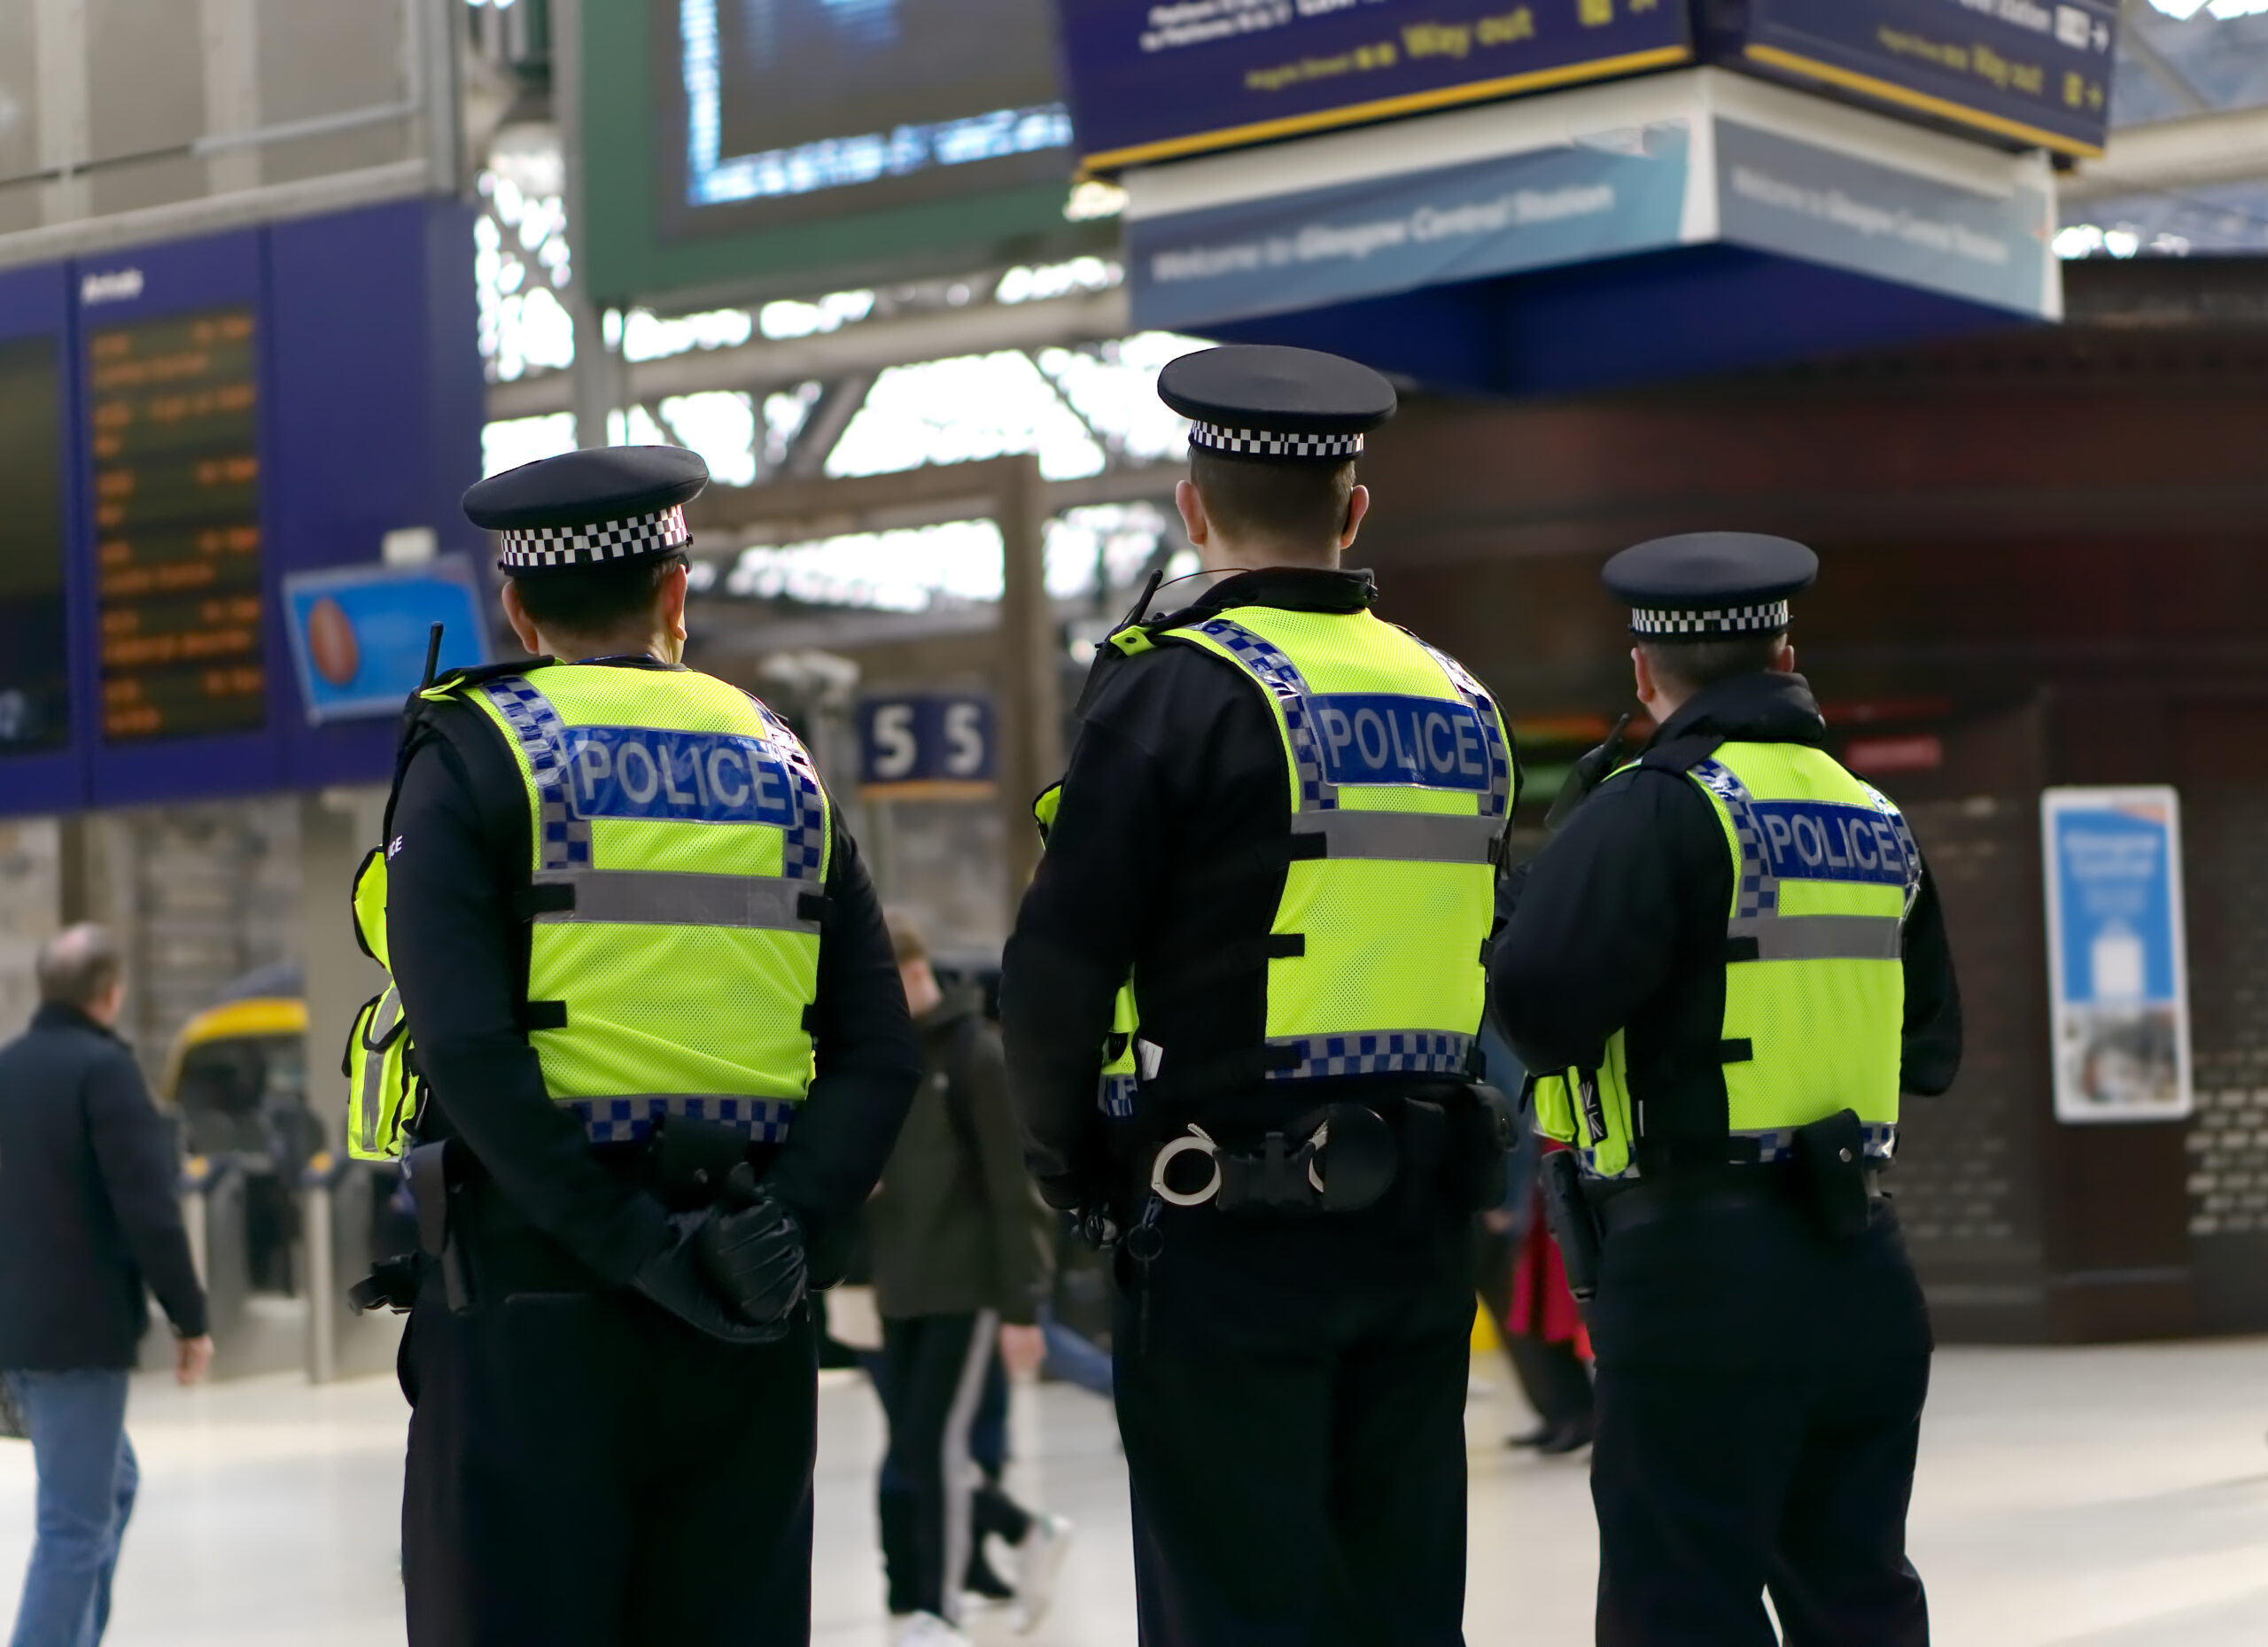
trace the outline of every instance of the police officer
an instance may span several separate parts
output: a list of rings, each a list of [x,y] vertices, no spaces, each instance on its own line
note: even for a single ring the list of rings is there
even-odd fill
[[[805,1301],[887,1159],[920,1066],[880,912],[855,848],[792,731],[740,689],[683,667],[687,503],[707,479],[696,454],[654,447],[575,452],[489,478],[465,494],[467,515],[500,534],[504,614],[533,660],[454,675],[413,701],[384,855],[364,878],[383,874],[383,939],[423,1083],[410,1171],[430,1250],[400,1362],[411,1418],[402,1531],[409,1638],[415,1647],[801,1642],[808,1632],[815,1406],[815,1346]]]
[[[1492,1000],[1518,1053],[1540,1076],[1532,1090],[1540,1130],[1572,1143],[1588,1177],[1562,1200],[1571,1273],[1596,1270],[1588,1324],[1598,1362],[1593,1491],[1602,1543],[1597,1628],[1601,1643],[1772,1643],[1766,1589],[1790,1647],[1890,1647],[1928,1640],[1922,1585],[1905,1557],[1904,1527],[1931,1345],[1924,1303],[1883,1189],[1896,1141],[1899,1092],[1941,1093],[1955,1076],[1961,1037],[1957,993],[1936,890],[1899,810],[1826,753],[1823,719],[1788,645],[1789,599],[1815,579],[1813,551],[1783,539],[1722,532],[1674,537],[1627,548],[1606,565],[1606,587],[1630,607],[1637,699],[1658,727],[1642,754],[1584,801],[1534,861],[1491,961]]]
[[[1500,1119],[1475,1093],[1492,881],[1517,783],[1509,738],[1490,695],[1452,659],[1372,615],[1373,579],[1339,565],[1370,508],[1353,461],[1396,403],[1386,380],[1354,362],[1302,350],[1245,346],[1182,356],[1161,374],[1161,398],[1191,419],[1192,470],[1177,497],[1190,540],[1222,581],[1181,609],[1149,616],[1156,584],[1098,657],[1066,779],[1042,802],[1048,846],[1006,952],[1001,995],[1012,1087],[1034,1174],[1047,1199],[1116,1241],[1115,1397],[1131,1480],[1140,1633],[1151,1645],[1460,1642],[1465,1527],[1464,1418],[1471,1315],[1470,1215],[1503,1185]]]

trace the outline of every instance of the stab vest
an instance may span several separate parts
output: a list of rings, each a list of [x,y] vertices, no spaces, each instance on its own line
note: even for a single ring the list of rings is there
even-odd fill
[[[1492,697],[1454,660],[1367,612],[1309,612],[1251,605],[1164,627],[1122,628],[1108,643],[1130,656],[1160,644],[1189,645],[1223,659],[1249,680],[1270,709],[1284,750],[1289,827],[1259,868],[1284,873],[1285,884],[1267,934],[1226,953],[1192,957],[1161,977],[1137,976],[1121,995],[1097,1100],[1107,1115],[1126,1119],[1142,1090],[1183,1104],[1251,1084],[1386,1074],[1458,1079],[1471,1073],[1486,991],[1480,952],[1493,920],[1495,877],[1518,781],[1509,736]],[[1142,1037],[1136,1010],[1146,991],[1188,990],[1255,968],[1264,973],[1265,1031],[1258,1046],[1190,1057]]]
[[[830,804],[804,747],[764,705],[729,685],[695,672],[548,664],[517,674],[485,672],[440,683],[423,696],[470,702],[509,751],[524,792],[530,854],[514,910],[530,923],[524,1026],[552,1100],[577,1112],[594,1143],[642,1138],[663,1115],[681,1115],[728,1124],[763,1142],[783,1138],[813,1073],[812,1029],[832,831]],[[348,1046],[350,1153],[373,1160],[400,1155],[415,1114],[412,1033],[392,987],[363,1008]],[[356,926],[368,952],[386,965],[384,852],[373,851],[357,875]]]
[[[1734,888],[1724,935],[1725,1007],[1720,1049],[1726,1097],[1727,1161],[1776,1161],[1792,1152],[1795,1130],[1850,1107],[1860,1117],[1869,1154],[1886,1158],[1895,1146],[1904,1001],[1902,927],[1921,884],[1921,858],[1899,809],[1822,751],[1798,742],[1726,742],[1695,761],[1645,757],[1636,764],[1684,773],[1708,799],[1723,834]],[[1646,1132],[1646,1092],[1633,1087],[1623,1030],[1611,1037],[1601,1068],[1538,1076],[1532,1090],[1538,1130],[1578,1148],[1588,1170],[1604,1177],[1635,1176]]]

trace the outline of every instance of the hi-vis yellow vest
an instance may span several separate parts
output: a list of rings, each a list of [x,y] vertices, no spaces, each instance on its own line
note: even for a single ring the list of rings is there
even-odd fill
[[[1734,897],[1727,913],[1725,1009],[1720,1051],[1727,1096],[1728,1158],[1779,1161],[1792,1151],[1795,1130],[1849,1107],[1865,1125],[1868,1154],[1886,1157],[1895,1146],[1904,999],[1902,927],[1921,884],[1922,862],[1904,818],[1891,803],[1821,750],[1803,744],[1728,742],[1688,770],[1718,816],[1733,871]],[[1539,1076],[1533,1092],[1538,1130],[1577,1147],[1589,1170],[1606,1177],[1635,1174],[1635,1143],[1644,1134],[1646,1092],[1632,1090],[1623,1031],[1610,1039],[1603,1068]]]
[[[1122,629],[1109,643],[1130,655],[1161,642],[1192,645],[1226,660],[1250,679],[1271,709],[1283,742],[1290,811],[1285,884],[1265,942],[1265,1040],[1248,1058],[1190,1058],[1145,1039],[1122,995],[1099,1100],[1108,1115],[1130,1115],[1135,1085],[1161,1081],[1185,1096],[1251,1079],[1281,1082],[1330,1076],[1400,1074],[1457,1077],[1469,1072],[1486,995],[1480,951],[1493,922],[1495,876],[1518,785],[1510,740],[1492,697],[1459,664],[1369,612],[1325,613],[1240,606],[1170,630]],[[1130,981],[1135,1003],[1147,984],[1173,989],[1173,977]]]
[[[530,808],[531,864],[516,902],[531,922],[526,1027],[552,1099],[580,1115],[594,1143],[640,1138],[664,1115],[726,1123],[762,1141],[782,1138],[813,1073],[809,1013],[814,1002],[831,842],[831,805],[807,752],[786,726],[741,690],[697,672],[552,664],[519,674],[438,685],[427,696],[462,695],[479,708],[511,751]],[[391,989],[363,1010],[348,1048],[351,1152],[371,1159],[400,1154],[409,1118],[411,1083],[387,1062],[396,1042],[411,1059],[398,998]],[[374,851],[358,877],[354,906],[366,947],[384,963],[384,856]]]

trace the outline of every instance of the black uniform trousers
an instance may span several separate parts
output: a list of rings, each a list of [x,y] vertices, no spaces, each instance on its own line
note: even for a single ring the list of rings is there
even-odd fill
[[[806,1314],[779,1344],[737,1348],[709,1339],[629,1292],[528,1293],[482,1301],[465,1314],[453,1314],[431,1282],[412,1313],[399,1365],[412,1408],[402,1518],[409,1647],[735,1647],[808,1640],[815,1435],[815,1340]]]
[[[1905,1555],[1905,1529],[1931,1348],[1919,1292],[1886,1207],[1864,1237],[1836,1245],[1814,1233],[1795,1206],[1666,1218],[1607,1235],[1591,1323],[1599,1357],[1592,1488],[1601,1538],[1596,1641],[1613,1647],[1925,1647],[1929,1634],[1923,1585]],[[1767,1589],[1782,1629],[1775,1636],[1762,1601]]]
[[[1463,1643],[1466,1509],[1464,1415],[1469,1375],[1472,1276],[1465,1218],[1446,1209],[1424,1239],[1411,1240],[1380,1214],[1248,1220],[1200,1208],[1167,1210],[1160,1223],[1164,1249],[1146,1277],[1122,1255],[1114,1330],[1115,1400],[1130,1475],[1140,1640],[1145,1647],[1438,1647]]]

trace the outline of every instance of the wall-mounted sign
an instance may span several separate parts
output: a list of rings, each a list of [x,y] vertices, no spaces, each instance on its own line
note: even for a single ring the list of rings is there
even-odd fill
[[[2171,787],[2048,789],[2042,796],[2055,1108],[2062,1123],[2180,1120],[2192,1114],[2193,1099],[2178,795]]]
[[[858,706],[862,793],[871,798],[985,798],[993,795],[996,774],[995,713],[990,694],[973,690],[877,694],[862,699]]]
[[[431,627],[437,620],[445,625],[439,668],[477,667],[488,660],[477,581],[470,558],[451,555],[416,567],[358,566],[285,575],[283,583],[293,658],[309,724],[398,713],[423,677]]]

